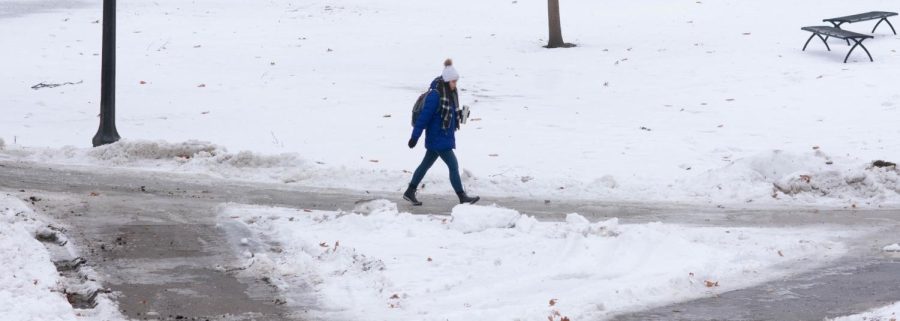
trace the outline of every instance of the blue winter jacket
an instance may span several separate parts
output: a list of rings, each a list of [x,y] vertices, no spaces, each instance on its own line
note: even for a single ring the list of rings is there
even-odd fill
[[[440,110],[440,95],[437,88],[441,81],[439,77],[432,82],[429,93],[426,97],[423,108],[416,121],[412,134],[413,139],[418,140],[424,130],[426,135],[425,142],[426,149],[430,150],[441,151],[455,149],[455,128],[457,113],[457,106],[451,106],[451,115],[450,128],[442,129],[442,120]]]

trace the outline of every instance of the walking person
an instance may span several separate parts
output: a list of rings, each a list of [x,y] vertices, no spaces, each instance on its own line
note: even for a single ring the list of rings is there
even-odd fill
[[[423,132],[425,132],[425,143],[426,153],[421,163],[415,171],[407,189],[403,195],[404,199],[417,206],[422,204],[416,197],[417,187],[437,158],[441,158],[448,167],[450,182],[459,199],[460,203],[468,203],[473,204],[479,200],[478,196],[472,197],[468,196],[462,186],[457,158],[452,150],[456,148],[455,133],[460,127],[460,114],[458,109],[459,103],[457,88],[459,74],[453,66],[451,58],[444,61],[444,69],[441,75],[432,81],[421,111],[415,120],[412,134],[408,144],[409,148],[414,148]]]

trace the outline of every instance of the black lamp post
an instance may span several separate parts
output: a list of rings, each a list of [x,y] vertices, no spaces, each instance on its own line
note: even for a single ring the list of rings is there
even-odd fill
[[[93,138],[93,146],[95,147],[116,142],[120,139],[115,124],[115,48],[116,33],[115,31],[116,25],[116,0],[103,0],[102,51],[101,84],[101,95],[100,104],[101,108],[100,117],[100,123],[98,131]]]

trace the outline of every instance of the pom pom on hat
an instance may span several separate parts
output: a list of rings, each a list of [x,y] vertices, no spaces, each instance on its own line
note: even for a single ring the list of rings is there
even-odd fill
[[[445,67],[441,75],[443,80],[446,82],[455,81],[453,80],[458,80],[460,76],[452,64],[452,60],[448,58],[448,59],[445,60],[444,65]]]

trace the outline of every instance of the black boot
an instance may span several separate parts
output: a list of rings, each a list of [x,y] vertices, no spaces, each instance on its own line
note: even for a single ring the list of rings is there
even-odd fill
[[[403,199],[410,202],[412,205],[417,206],[421,206],[422,202],[418,201],[416,198],[416,188],[415,186],[411,186],[404,192],[403,197]]]
[[[468,196],[465,192],[460,192],[456,194],[459,196],[460,204],[469,203],[469,204],[473,204],[480,200],[480,197],[477,196],[473,197]]]

